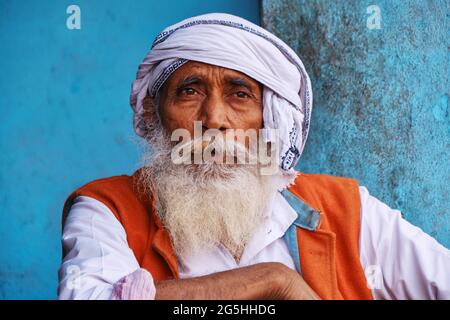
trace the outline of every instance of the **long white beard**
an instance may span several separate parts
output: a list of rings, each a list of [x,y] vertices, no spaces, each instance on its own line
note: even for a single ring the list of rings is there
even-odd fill
[[[239,259],[247,242],[264,220],[264,210],[267,203],[277,191],[276,175],[269,176],[260,175],[257,165],[232,165],[213,163],[207,163],[195,165],[175,164],[171,161],[171,143],[163,133],[162,127],[154,125],[151,129],[147,138],[152,150],[146,151],[143,157],[144,164],[141,178],[143,182],[156,196],[159,208],[158,213],[164,226],[170,235],[175,252],[180,257],[190,254],[194,254],[217,247],[221,244],[227,248],[235,258]]]

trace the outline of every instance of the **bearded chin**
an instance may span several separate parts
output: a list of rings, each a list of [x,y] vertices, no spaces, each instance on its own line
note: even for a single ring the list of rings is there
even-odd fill
[[[187,255],[191,255],[210,250],[221,245],[228,249],[232,255],[239,258],[245,246],[255,231],[263,222],[266,217],[264,213],[266,204],[275,193],[277,188],[272,176],[259,175],[258,165],[208,163],[196,164],[174,164],[171,159],[171,144],[163,135],[161,130],[152,130],[147,140],[150,144],[152,149],[144,153],[141,180],[148,191],[155,195],[158,205],[158,215],[169,234],[176,254],[181,258]]]

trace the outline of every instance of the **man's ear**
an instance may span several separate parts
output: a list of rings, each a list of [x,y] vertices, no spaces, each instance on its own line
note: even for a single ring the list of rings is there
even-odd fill
[[[143,108],[143,114],[145,118],[148,123],[153,123],[158,120],[157,117],[158,107],[156,101],[149,96],[147,95],[143,100],[142,104]]]

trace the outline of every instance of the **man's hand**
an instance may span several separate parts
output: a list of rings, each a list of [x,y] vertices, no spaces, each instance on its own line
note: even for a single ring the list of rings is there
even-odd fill
[[[170,300],[193,299],[209,299],[224,300],[235,299],[242,300],[261,299],[296,300],[319,299],[319,298],[298,273],[291,269],[280,263],[261,263],[250,266],[222,272],[211,274],[206,276],[179,280],[171,280],[156,282],[156,299]]]
[[[278,279],[279,283],[272,292],[272,296],[268,299],[277,300],[319,300],[320,298],[309,286],[304,280],[302,276],[297,272],[281,264],[277,267],[281,269],[279,275],[281,279]]]

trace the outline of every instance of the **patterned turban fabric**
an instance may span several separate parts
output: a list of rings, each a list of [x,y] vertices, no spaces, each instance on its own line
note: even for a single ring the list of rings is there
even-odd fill
[[[264,128],[276,129],[278,135],[266,134],[263,139],[277,143],[278,149],[278,164],[285,173],[292,172],[303,151],[308,134],[312,105],[312,93],[310,80],[302,62],[295,52],[281,40],[266,30],[242,18],[228,14],[213,13],[193,17],[166,28],[157,36],[144,60],[139,66],[136,77],[132,84],[130,103],[134,112],[134,129],[139,136],[145,136],[143,100],[147,95],[155,97],[163,84],[174,71],[190,60],[232,69],[243,73],[257,81],[263,85],[263,114]]]

